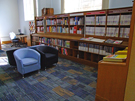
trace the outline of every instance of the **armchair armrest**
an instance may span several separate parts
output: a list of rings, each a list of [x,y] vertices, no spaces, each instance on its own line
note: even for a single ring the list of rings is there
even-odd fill
[[[49,53],[58,54],[58,50],[56,48],[52,47],[47,47],[47,50],[49,50]]]

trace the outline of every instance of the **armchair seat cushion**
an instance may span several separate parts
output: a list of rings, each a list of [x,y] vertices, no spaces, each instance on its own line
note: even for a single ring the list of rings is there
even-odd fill
[[[56,57],[56,55],[51,53],[45,53],[45,55],[47,59],[51,59]]]
[[[37,61],[39,60],[37,60],[33,58],[25,58],[21,60],[24,67],[25,66],[33,65],[39,62]]]

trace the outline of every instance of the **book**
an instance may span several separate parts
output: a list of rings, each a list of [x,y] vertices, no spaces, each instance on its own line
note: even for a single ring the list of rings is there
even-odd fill
[[[93,38],[89,41],[98,42],[104,42],[106,40],[103,39]]]
[[[121,50],[114,53],[117,55],[127,55],[127,50]]]
[[[120,62],[124,62],[126,60],[127,56],[128,55],[118,55],[112,54],[114,55],[109,55],[105,57],[102,58],[104,59],[102,60],[107,61]]]
[[[107,43],[114,43],[115,40],[111,39],[108,39],[104,42]]]
[[[121,40],[118,40],[108,39],[104,42],[107,43],[116,44],[120,44],[124,41]]]
[[[79,40],[91,41],[89,40],[93,39],[93,37],[89,37],[87,38],[82,38]]]
[[[115,39],[114,44],[120,44],[124,41],[120,40],[116,40]]]

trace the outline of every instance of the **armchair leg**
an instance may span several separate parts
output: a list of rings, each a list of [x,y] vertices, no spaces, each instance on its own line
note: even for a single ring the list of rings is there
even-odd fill
[[[45,66],[45,70],[46,72],[46,68]]]
[[[24,78],[24,74],[23,73],[22,78]]]
[[[38,70],[38,74],[40,74],[40,70]]]
[[[54,64],[57,66],[57,63]]]

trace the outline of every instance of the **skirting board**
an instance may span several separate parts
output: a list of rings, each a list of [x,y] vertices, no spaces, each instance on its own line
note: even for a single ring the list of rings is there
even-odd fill
[[[11,41],[2,41],[1,44],[5,44],[12,43]]]

